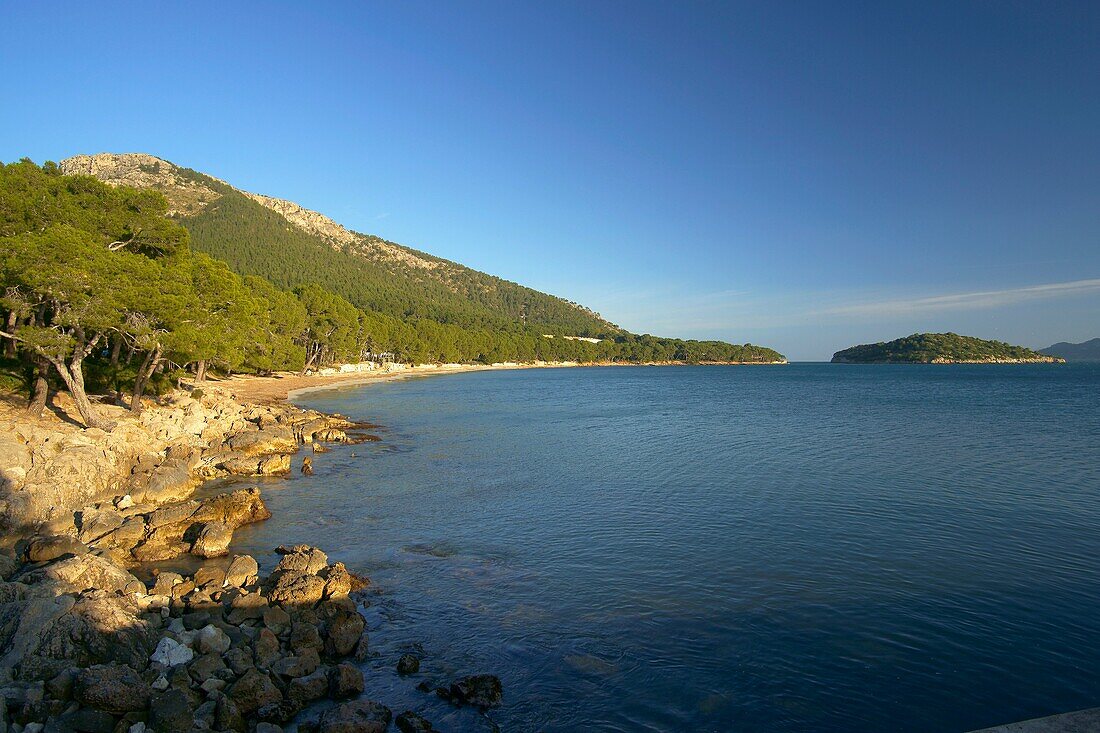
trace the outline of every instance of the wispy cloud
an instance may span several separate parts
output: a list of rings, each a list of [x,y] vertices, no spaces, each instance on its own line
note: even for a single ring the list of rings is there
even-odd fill
[[[373,217],[374,221],[379,221],[387,218],[391,215],[390,212],[383,212],[378,214]]]
[[[926,313],[926,312],[968,310],[998,307],[1028,301],[1083,294],[1100,291],[1100,279],[1086,279],[1059,283],[1053,283],[1008,289],[983,291],[924,297],[881,300],[836,306],[815,311],[814,315],[827,316],[889,316]]]

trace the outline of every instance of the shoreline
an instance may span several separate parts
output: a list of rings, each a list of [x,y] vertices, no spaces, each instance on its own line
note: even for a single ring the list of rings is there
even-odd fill
[[[282,372],[272,376],[241,375],[206,383],[211,387],[228,391],[232,398],[245,402],[264,404],[290,402],[303,395],[318,391],[415,378],[474,372],[538,369],[633,367],[684,366],[782,366],[790,362],[701,362],[697,363],[675,362],[536,362],[524,363],[419,365],[388,371],[349,372],[320,375],[305,375],[289,372]]]

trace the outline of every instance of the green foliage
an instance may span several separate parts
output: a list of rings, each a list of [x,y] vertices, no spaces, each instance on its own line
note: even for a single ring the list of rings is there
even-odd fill
[[[927,333],[912,335],[892,341],[855,346],[835,353],[832,361],[847,363],[931,363],[935,361],[981,361],[1046,359],[1044,355],[1026,348],[994,340],[986,340],[949,333]]]

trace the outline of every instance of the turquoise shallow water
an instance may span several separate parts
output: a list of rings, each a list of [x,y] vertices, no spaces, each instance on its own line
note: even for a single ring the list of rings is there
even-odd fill
[[[855,366],[796,364],[783,367],[598,368],[474,373],[310,394],[304,404],[383,424],[382,441],[315,456],[316,473],[264,489],[275,519],[239,531],[235,549],[263,554],[284,541],[315,543],[374,580],[368,692],[397,709],[420,709],[447,730],[567,731],[956,731],[1100,704],[1100,368],[1093,366]],[[488,717],[452,709],[413,687],[476,671],[499,674],[507,703]],[[390,672],[399,653],[423,652],[422,675],[404,680]]]

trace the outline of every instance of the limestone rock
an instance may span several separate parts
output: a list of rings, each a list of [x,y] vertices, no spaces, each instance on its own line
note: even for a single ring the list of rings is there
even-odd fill
[[[228,553],[228,547],[232,539],[233,531],[229,526],[221,522],[215,521],[203,525],[191,548],[190,552],[201,557],[215,557],[224,555]]]
[[[276,549],[277,553],[283,556],[276,568],[276,572],[289,570],[310,574],[316,574],[326,567],[328,559],[324,552],[317,548],[306,545],[282,546]]]
[[[257,581],[259,569],[257,561],[250,556],[246,555],[234,557],[226,571],[224,583],[225,586],[239,587],[249,585]]]
[[[154,662],[170,667],[191,662],[194,656],[194,652],[190,648],[179,643],[169,637],[165,637],[160,640],[150,659]]]
[[[292,430],[288,427],[280,425],[275,425],[259,430],[246,431],[230,437],[226,442],[229,448],[246,456],[254,456],[289,453],[297,452],[298,446],[297,441]]]
[[[47,562],[66,555],[82,555],[87,553],[87,547],[77,539],[61,535],[38,537],[31,540],[26,549],[26,557],[29,562]]]
[[[295,607],[311,607],[320,602],[324,594],[325,580],[317,576],[295,571],[288,571],[280,574],[269,595],[271,601],[284,606]]]

